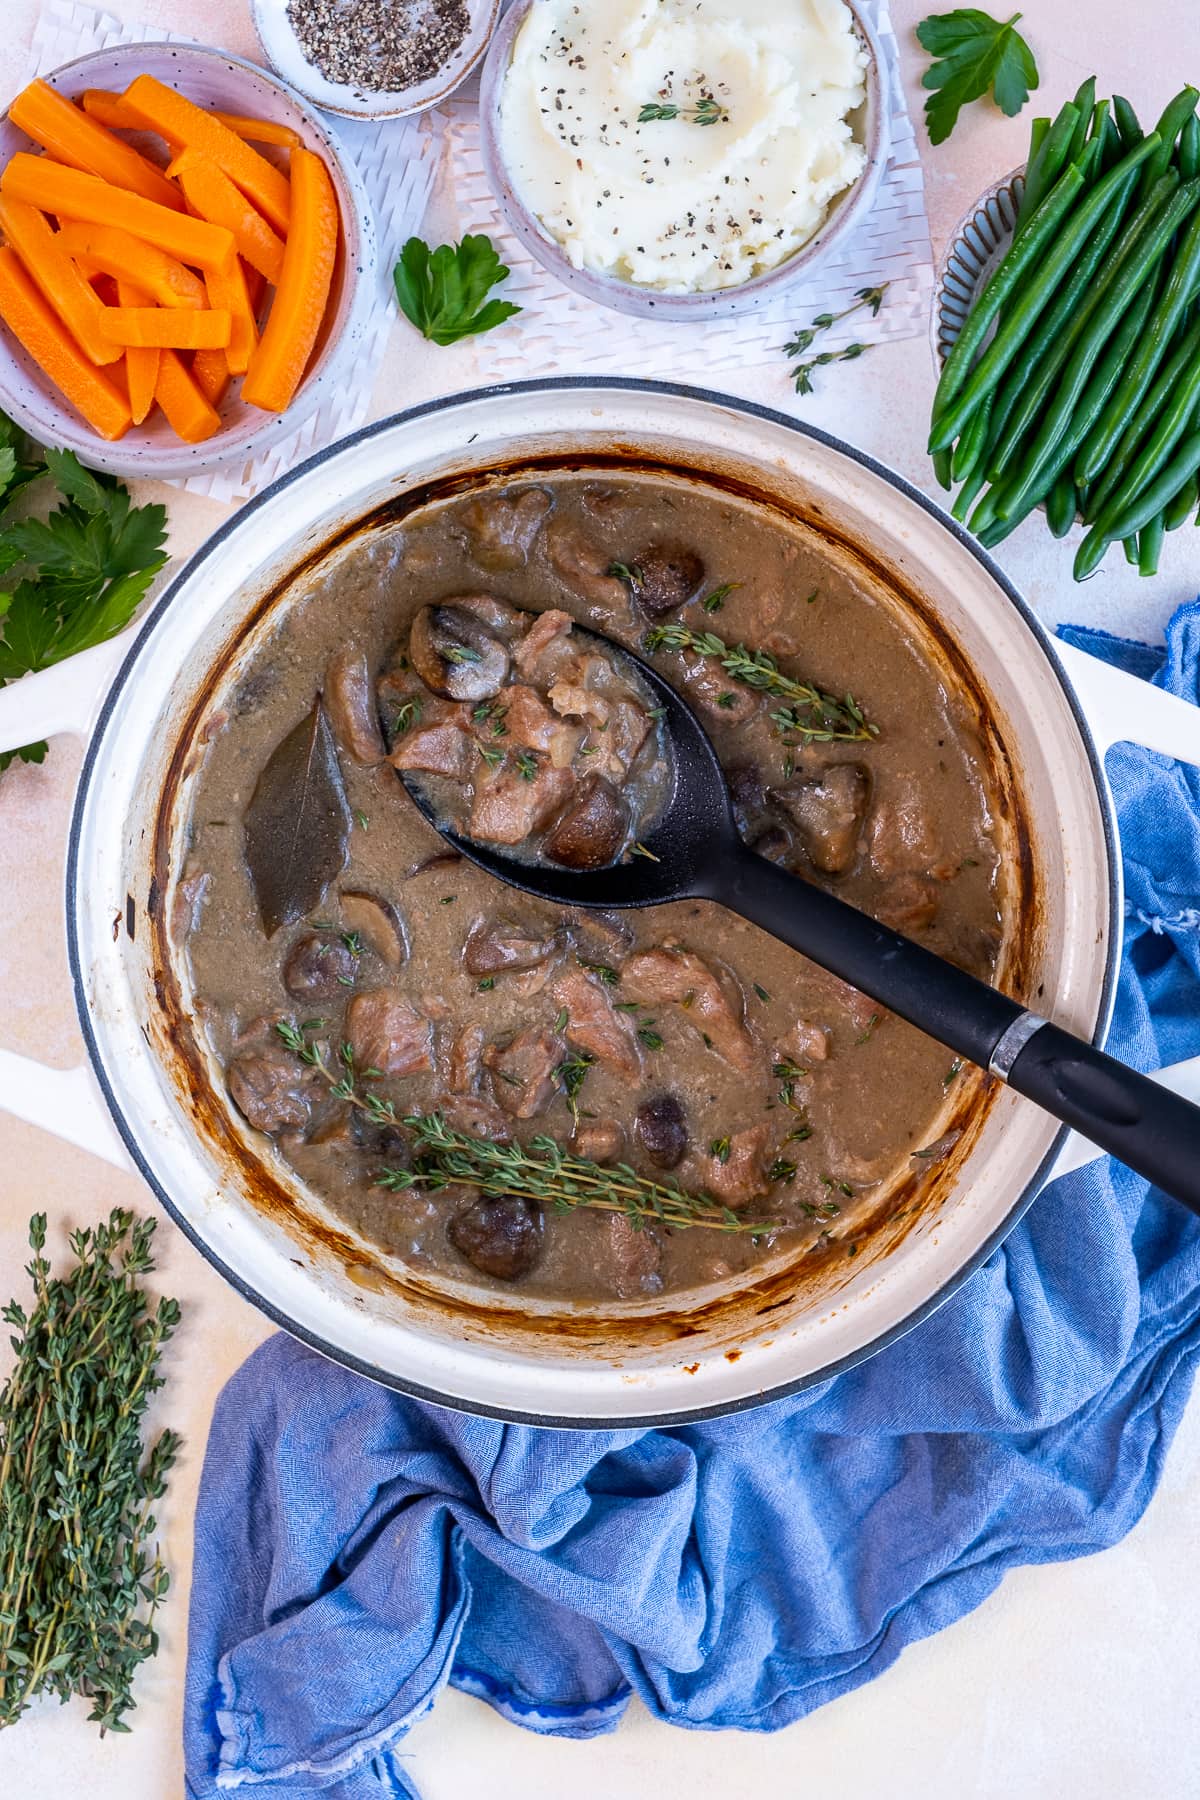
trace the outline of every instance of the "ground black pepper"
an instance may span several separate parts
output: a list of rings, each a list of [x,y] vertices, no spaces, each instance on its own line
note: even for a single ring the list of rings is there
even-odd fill
[[[304,56],[330,81],[373,91],[403,90],[427,80],[447,63],[464,39],[470,22],[467,0],[288,0],[287,15]]]

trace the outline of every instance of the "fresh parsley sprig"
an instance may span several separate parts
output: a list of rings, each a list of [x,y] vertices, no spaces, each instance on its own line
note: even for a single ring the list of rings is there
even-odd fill
[[[924,88],[935,90],[925,102],[925,116],[931,144],[938,145],[951,135],[962,107],[991,91],[996,104],[1008,117],[1018,114],[1039,82],[1038,66],[1026,41],[1015,28],[1022,15],[1018,12],[1002,24],[979,9],[966,8],[927,17],[915,29],[920,44],[935,59],[922,78]]]
[[[494,298],[486,301],[487,293],[510,275],[488,237],[466,235],[458,245],[444,244],[433,250],[420,238],[412,236],[404,246],[393,274],[398,303],[408,320],[430,341],[444,348],[468,336],[487,332],[523,310],[518,304]]]
[[[61,501],[45,518],[27,517],[0,525],[0,578],[15,569],[19,579],[0,595],[0,685],[41,670],[113,636],[126,626],[163,563],[166,515],[163,505],[133,506],[128,488],[115,478],[85,468],[71,451],[47,449],[42,463],[25,459],[20,430],[0,413],[0,519],[27,486],[48,476]],[[44,759],[48,747],[44,741],[0,754],[0,772],[16,758],[37,764]]]

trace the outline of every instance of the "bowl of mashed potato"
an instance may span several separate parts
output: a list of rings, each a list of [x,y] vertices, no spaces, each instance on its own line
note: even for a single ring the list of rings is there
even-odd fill
[[[492,41],[480,91],[484,167],[508,224],[529,252],[565,283],[617,311],[681,320],[726,316],[763,303],[837,250],[870,210],[888,150],[878,48],[870,27],[848,0],[514,0]]]

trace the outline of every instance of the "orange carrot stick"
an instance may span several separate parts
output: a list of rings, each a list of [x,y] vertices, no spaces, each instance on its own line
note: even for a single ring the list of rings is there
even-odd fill
[[[158,347],[128,347],[125,357],[127,380],[131,413],[135,424],[142,424],[153,407],[159,367],[160,351]],[[150,296],[143,290],[123,279],[117,282],[117,298],[121,308],[144,308],[151,304]]]
[[[108,364],[119,360],[119,349],[104,335],[99,321],[103,308],[93,288],[71,259],[43,213],[32,207],[0,194],[0,228],[43,295],[93,363]]]
[[[185,349],[224,348],[230,341],[231,319],[228,311],[199,310],[117,306],[102,309],[101,329],[113,343],[123,346]]]
[[[176,351],[164,348],[160,353],[160,365],[155,397],[176,434],[185,441],[191,443],[201,442],[214,434],[221,423],[215,409],[198,386]]]
[[[178,260],[156,246],[117,227],[67,221],[59,234],[64,249],[78,261],[121,279],[129,279],[149,293],[152,301],[164,306],[200,308],[206,304],[205,289],[201,280]]]
[[[240,256],[274,285],[278,283],[283,266],[284,242],[226,174],[204,154],[193,149],[185,149],[171,163],[168,173],[180,182],[189,207],[196,216],[231,230]]]
[[[180,195],[160,170],[131,146],[117,138],[44,81],[35,78],[12,102],[9,115],[15,124],[59,162],[88,173],[170,209],[181,210]]]
[[[53,312],[10,247],[0,248],[0,316],[32,359],[55,386],[100,436],[113,441],[122,437],[132,421],[129,404],[112,379],[91,363]]]
[[[201,151],[210,158],[259,209],[278,233],[287,234],[290,207],[288,178],[214,116],[148,74],[139,75],[124,92],[123,100],[144,126],[161,133],[167,140]]]
[[[192,358],[191,373],[193,381],[205,398],[214,408],[218,407],[232,379],[226,351],[218,349],[197,351]]]
[[[250,141],[290,148],[302,142],[300,135],[292,128],[283,124],[230,113],[215,109],[204,109],[238,136]],[[144,130],[145,126],[126,104],[120,94],[98,89],[87,89],[82,96],[82,103],[86,112],[109,129]]]
[[[332,181],[322,159],[300,146],[292,152],[292,222],[286,245],[284,266],[266,325],[243,382],[242,397],[249,403],[277,413],[287,407],[303,377],[327,306],[338,244],[338,208]]]
[[[230,339],[225,349],[227,369],[231,374],[244,374],[259,340],[255,311],[248,287],[244,267],[239,258],[231,271],[210,272],[205,278],[209,304],[212,309],[228,311],[231,321]]]
[[[117,226],[158,246],[181,261],[204,268],[225,266],[236,253],[232,235],[224,228],[169,209],[91,175],[45,158],[22,152],[13,156],[0,174],[0,191],[63,218]]]

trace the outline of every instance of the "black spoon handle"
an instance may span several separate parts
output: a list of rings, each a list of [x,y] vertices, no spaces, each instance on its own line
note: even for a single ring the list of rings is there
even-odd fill
[[[835,897],[740,846],[726,858],[715,858],[704,893],[777,937],[961,1055],[1003,1078],[1008,1084],[1200,1214],[1200,1108],[1025,1008],[971,975]]]

